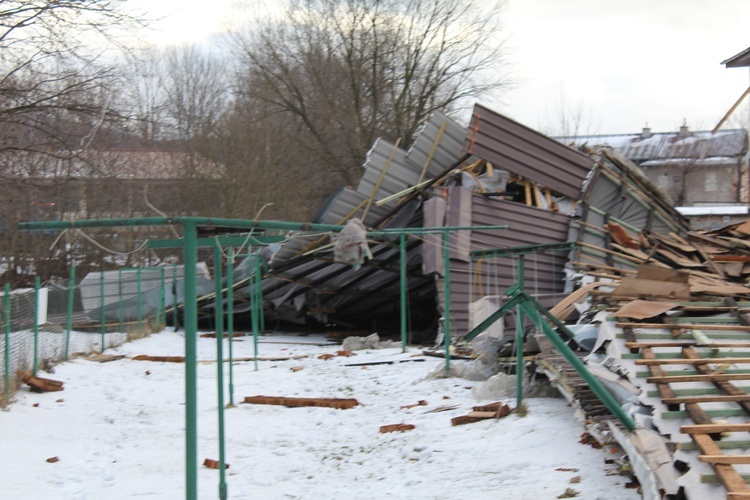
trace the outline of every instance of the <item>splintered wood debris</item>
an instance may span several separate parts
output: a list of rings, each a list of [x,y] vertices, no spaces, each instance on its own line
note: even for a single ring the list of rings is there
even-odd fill
[[[264,396],[261,395],[257,396],[244,397],[244,403],[251,404],[279,405],[290,407],[326,407],[340,409],[349,409],[357,406],[360,404],[356,399],[350,398],[313,398],[291,397],[282,397]]]
[[[20,379],[30,387],[33,392],[54,392],[63,390],[63,382],[55,380],[34,376],[29,372],[24,372],[18,369],[17,374]]]

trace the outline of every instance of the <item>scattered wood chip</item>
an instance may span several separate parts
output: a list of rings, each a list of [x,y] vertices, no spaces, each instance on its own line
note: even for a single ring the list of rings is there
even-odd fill
[[[245,397],[244,402],[250,404],[256,404],[279,405],[290,407],[327,407],[339,409],[349,409],[359,405],[358,400],[351,398],[347,399],[341,398],[312,398],[290,397],[273,397],[258,395],[260,396]]]
[[[51,463],[55,463],[59,461],[59,458],[56,456],[45,459],[47,460],[46,461],[46,462]]]
[[[573,476],[569,481],[570,484],[575,484],[580,483],[581,479],[581,476]]]
[[[35,407],[39,407],[39,403],[35,403],[31,406]]]
[[[303,370],[304,367],[302,366],[294,366],[290,368],[291,371],[296,372]]]
[[[62,398],[58,399],[57,398],[56,403],[63,403],[64,401],[64,399]]]
[[[338,356],[347,357],[355,356],[357,354],[353,352],[348,350],[340,350],[336,352],[337,357]]]
[[[511,413],[512,409],[507,405],[499,403],[494,404],[474,407],[472,412],[464,416],[454,417],[451,421],[452,425],[454,426],[467,424],[489,419],[498,419],[506,416]]]
[[[217,471],[220,467],[219,461],[210,459],[205,459],[203,465],[208,468],[213,469],[217,469]],[[225,462],[224,467],[226,469],[227,469],[231,466]]]
[[[63,390],[63,382],[45,378],[33,376],[30,372],[24,372],[19,369],[16,373],[23,382],[30,386],[31,390],[34,392],[54,392]]]
[[[411,424],[405,424],[401,423],[399,424],[395,424],[385,425],[380,427],[380,433],[400,432],[404,432],[410,430],[414,430],[415,426]]]
[[[332,354],[324,354],[319,356],[318,355],[318,359],[324,360],[328,360],[334,358],[332,357],[336,357]]]
[[[580,470],[577,468],[570,468],[564,467],[560,467],[555,469],[556,471],[571,472],[577,472]]]

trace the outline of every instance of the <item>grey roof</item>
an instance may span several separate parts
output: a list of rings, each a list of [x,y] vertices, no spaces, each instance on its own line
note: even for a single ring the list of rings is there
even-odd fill
[[[701,159],[713,157],[737,157],[746,153],[748,136],[744,129],[718,130],[714,135],[709,131],[697,131],[681,137],[678,132],[662,133],[653,133],[648,137],[638,134],[598,135],[567,137],[555,137],[559,142],[577,147],[585,145],[590,147],[597,146],[608,146],[614,149],[632,161],[640,162],[644,161],[677,158],[692,159]]]

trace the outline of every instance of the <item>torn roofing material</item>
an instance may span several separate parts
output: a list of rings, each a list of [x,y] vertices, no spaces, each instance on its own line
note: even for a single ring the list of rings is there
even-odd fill
[[[492,165],[520,175],[532,181],[537,182],[561,194],[574,199],[579,197],[584,180],[594,165],[594,161],[588,156],[556,141],[489,109],[477,104],[474,110],[466,141],[466,151],[493,164]]]

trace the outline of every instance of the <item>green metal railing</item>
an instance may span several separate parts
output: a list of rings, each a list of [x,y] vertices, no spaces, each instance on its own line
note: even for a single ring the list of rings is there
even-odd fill
[[[503,294],[509,298],[505,304],[469,332],[464,338],[468,342],[509,313],[513,308],[517,308],[516,337],[517,406],[521,404],[523,391],[523,379],[521,371],[523,363],[524,317],[529,317],[585,381],[610,412],[630,431],[635,430],[635,423],[600,381],[588,371],[585,365],[562,338],[555,328],[571,339],[575,336],[567,327],[531,296],[524,291],[524,258],[526,254],[544,252],[568,251],[575,248],[575,243],[567,242],[553,244],[524,246],[505,249],[477,250],[470,253],[472,258],[519,256],[519,261],[516,282]]]

